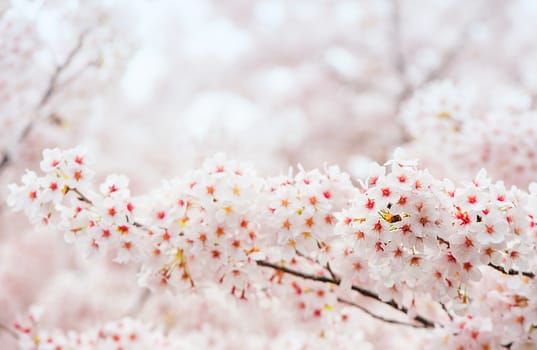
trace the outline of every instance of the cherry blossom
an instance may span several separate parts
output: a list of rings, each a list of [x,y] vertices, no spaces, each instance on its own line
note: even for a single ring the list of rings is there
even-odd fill
[[[111,252],[118,263],[132,262],[140,266],[139,285],[153,289],[165,287],[183,293],[216,284],[240,300],[260,303],[264,298],[279,299],[297,312],[304,321],[326,323],[340,313],[345,304],[370,312],[354,300],[354,292],[390,306],[410,316],[418,327],[441,328],[440,334],[454,326],[448,348],[472,340],[472,346],[498,346],[531,337],[531,313],[523,317],[512,307],[488,307],[493,298],[481,299],[483,291],[477,286],[484,281],[499,281],[497,298],[513,303],[511,288],[500,284],[525,282],[527,291],[514,295],[514,305],[526,308],[533,290],[532,258],[534,254],[531,195],[514,187],[507,191],[502,182],[493,183],[483,170],[472,181],[456,186],[449,181],[438,180],[399,151],[383,166],[373,163],[367,180],[355,187],[346,174],[333,167],[307,172],[299,167],[298,174],[265,179],[257,176],[253,169],[227,159],[221,153],[207,160],[200,169],[166,183],[146,196],[130,197],[127,177],[111,174],[96,190],[92,184],[92,170],[82,149],[59,152],[46,150],[44,163],[57,164],[46,168],[43,178],[55,177],[63,191],[60,197],[42,196],[51,189],[34,173],[26,173],[20,185],[11,184],[9,202],[14,210],[22,210],[37,225],[64,232],[66,241],[75,243],[87,252]],[[429,300],[445,311],[449,321],[428,319],[414,311],[423,300]],[[499,336],[493,327],[497,319],[516,328],[519,336]],[[49,219],[59,216],[59,221],[40,222],[45,207]]]
[[[462,2],[422,1],[218,1],[15,1],[0,3],[0,203],[0,221],[5,229],[0,231],[0,347],[10,349],[36,347],[34,335],[43,349],[49,336],[65,345],[78,339],[94,343],[89,348],[130,347],[119,326],[144,332],[144,348],[170,345],[179,348],[461,348],[535,348],[535,253],[536,193],[535,182],[536,7],[532,0]],[[12,327],[17,314],[23,315],[31,303],[46,307],[38,325],[22,315],[18,323],[33,328],[29,335]],[[96,339],[99,330],[107,329],[113,335]],[[208,298],[208,289],[223,297]],[[407,154],[391,151],[402,145]]]

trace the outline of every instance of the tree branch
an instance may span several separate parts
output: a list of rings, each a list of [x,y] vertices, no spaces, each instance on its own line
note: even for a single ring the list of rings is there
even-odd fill
[[[414,324],[406,322],[386,318],[375,314],[364,307],[358,304],[338,297],[337,299],[340,303],[355,307],[359,309],[365,313],[378,320],[388,323],[407,326],[417,328],[429,328],[421,324]]]
[[[8,327],[1,323],[0,324],[0,330],[2,330],[4,331],[15,339],[17,340],[19,339],[19,335],[14,331]]]
[[[144,289],[138,296],[134,304],[128,309],[127,314],[127,315],[131,317],[135,317],[142,309],[146,302],[149,298],[151,293],[148,289]]]
[[[0,161],[0,171],[3,167],[7,166],[10,161],[10,158],[7,152],[2,155],[2,159]]]
[[[57,66],[53,74],[49,80],[48,86],[37,107],[40,108],[45,105],[52,96],[53,95],[58,84],[58,80],[60,75],[71,63],[78,52],[79,52],[83,45],[85,38],[89,31],[85,29],[79,36],[76,44],[71,50],[67,56],[63,63]]]
[[[99,57],[89,62],[85,65],[72,74],[71,76],[65,79],[60,83],[56,86],[59,88],[62,88],[70,84],[75,80],[81,76],[88,68],[93,67],[99,67],[102,63],[102,59],[103,58]]]
[[[399,0],[392,0],[391,28],[392,33],[392,40],[394,63],[395,68],[398,73],[403,80],[405,80],[406,68],[406,61],[404,55],[402,46],[401,33],[401,5]]]
[[[79,200],[84,202],[90,205],[93,205],[93,202],[89,199],[76,188],[72,188],[70,186],[67,190],[67,192],[71,191],[77,194]]]
[[[506,270],[503,266],[499,266],[492,263],[489,263],[488,266],[507,275],[522,275],[526,277],[534,279],[535,275],[533,272],[523,272],[512,269]]]
[[[438,304],[440,304],[442,308],[445,312],[451,321],[453,321],[453,316],[451,314],[448,310],[445,304],[441,302]]]
[[[257,265],[264,267],[268,267],[279,271],[305,279],[314,281],[339,285],[341,282],[340,278],[336,276],[336,278],[321,276],[302,272],[277,264],[261,260],[256,261]],[[352,289],[364,296],[374,299],[391,307],[403,313],[408,315],[409,311],[406,307],[397,304],[394,300],[386,301],[382,300],[379,295],[366,289],[362,288],[358,286],[352,285]],[[414,320],[423,325],[423,328],[434,328],[435,326],[434,322],[418,315],[413,318]]]
[[[328,261],[326,264],[326,270],[327,270],[334,280],[338,280],[339,279],[336,275],[331,268],[330,264],[329,263]]]
[[[67,56],[63,63],[57,66],[54,72],[50,78],[46,89],[36,107],[36,111],[42,108],[50,99],[54,94],[58,86],[58,80],[62,72],[69,67],[77,53],[79,52],[83,45],[86,36],[89,31],[85,29],[79,36],[76,44]],[[29,120],[20,134],[17,138],[16,142],[20,144],[26,139],[35,124],[35,117],[34,119]],[[13,161],[8,151],[6,149],[0,157],[0,173]]]
[[[466,22],[460,32],[454,45],[444,53],[441,61],[439,65],[428,73],[421,83],[414,87],[408,85],[404,85],[403,89],[396,99],[396,110],[398,111],[402,103],[417,89],[441,77],[446,72],[456,59],[465,46],[467,41],[468,33],[471,25],[475,23],[477,19],[475,18]]]

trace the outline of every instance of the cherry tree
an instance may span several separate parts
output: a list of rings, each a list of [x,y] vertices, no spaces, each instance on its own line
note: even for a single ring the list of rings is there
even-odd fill
[[[535,61],[534,20],[537,9],[532,1],[427,1],[260,1],[251,3],[236,1],[103,1],[87,2],[49,0],[0,3],[2,54],[0,58],[0,196],[0,220],[2,224],[0,256],[0,342],[23,349],[68,348],[261,348],[397,348],[405,341],[405,348],[534,348],[535,304],[534,274],[535,160]],[[36,168],[41,159],[41,172],[23,170]],[[324,160],[342,167],[323,166]]]
[[[24,212],[37,227],[64,232],[66,241],[76,243],[85,254],[101,252],[119,263],[139,264],[138,284],[150,289],[168,288],[181,293],[215,283],[243,302],[260,302],[277,298],[278,302],[296,311],[300,320],[338,327],[340,305],[350,305],[387,322],[418,328],[431,328],[439,339],[434,345],[450,348],[464,343],[476,348],[521,347],[531,344],[536,312],[534,279],[535,195],[537,188],[533,184],[528,193],[516,188],[506,189],[503,182],[492,183],[483,170],[471,182],[458,186],[447,180],[439,180],[396,153],[393,160],[382,166],[372,164],[367,182],[355,187],[347,175],[335,167],[307,172],[299,167],[298,173],[274,178],[258,178],[253,170],[219,155],[206,161],[201,169],[165,183],[163,187],[145,196],[131,197],[126,176],[111,175],[95,189],[91,182],[94,173],[83,150],[46,149],[41,163],[42,177],[28,170],[20,185],[10,185],[9,205]],[[406,321],[386,319],[355,300],[354,293],[387,305],[409,317]],[[437,311],[426,317],[420,313],[424,304]],[[32,326],[23,329],[23,334],[32,334]],[[34,344],[40,344],[42,338],[34,334]],[[483,282],[495,287],[483,290]],[[50,335],[50,344],[57,341]]]

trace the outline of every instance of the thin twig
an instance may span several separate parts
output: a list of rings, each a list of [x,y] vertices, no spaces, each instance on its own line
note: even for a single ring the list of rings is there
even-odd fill
[[[326,264],[326,269],[332,277],[334,280],[338,280],[339,279],[336,275],[331,268],[331,267],[328,261]]]
[[[270,268],[305,279],[326,283],[330,283],[338,286],[341,282],[340,278],[334,278],[310,274],[294,270],[284,266],[266,261],[259,260],[256,261],[257,265]],[[353,285],[352,285],[351,289],[365,296],[374,299],[391,307],[403,313],[408,314],[409,312],[407,308],[397,304],[394,300],[388,301],[382,300],[379,295],[366,289]],[[418,315],[413,318],[416,321],[422,324],[426,328],[435,328],[435,323],[423,317]]]
[[[504,267],[496,265],[492,263],[487,264],[494,269],[503,273],[503,274],[510,275],[522,275],[526,277],[534,279],[535,275],[533,272],[527,272],[519,271],[512,269],[506,270]]]
[[[47,88],[44,93],[39,102],[36,109],[37,110],[41,109],[51,98],[56,91],[58,84],[58,80],[62,72],[69,67],[69,66],[78,52],[79,52],[82,47],[85,38],[89,30],[84,30],[79,36],[76,44],[73,48],[69,53],[63,63],[57,66],[49,81]],[[20,142],[25,139],[33,127],[35,120],[30,120],[25,127],[19,137],[18,141]]]
[[[128,316],[133,317],[137,315],[142,309],[146,302],[148,300],[151,293],[148,289],[144,289],[139,295],[136,300],[134,304],[130,307],[127,313]]]
[[[279,271],[300,277],[305,279],[312,280],[325,283],[332,283],[337,285],[341,282],[328,277],[310,274],[294,270],[287,267],[262,260],[255,261],[259,266],[272,268]]]
[[[451,314],[448,310],[445,304],[441,302],[438,304],[440,304],[442,308],[445,312],[451,321],[453,321],[453,316]]]
[[[93,67],[99,67],[102,63],[102,58],[99,57],[89,62],[85,65],[72,74],[69,78],[64,79],[61,83],[57,85],[58,88],[62,88],[70,84],[75,80],[81,76],[88,68]]]
[[[2,20],[4,16],[8,11],[9,7],[9,4],[8,6],[0,11],[0,20]]]
[[[428,73],[421,83],[414,87],[408,85],[404,85],[403,89],[396,99],[396,110],[398,111],[401,105],[412,93],[412,92],[433,81],[441,77],[455,61],[466,45],[469,31],[471,27],[478,19],[475,18],[466,22],[460,32],[454,45],[445,52],[439,65]]]
[[[57,86],[59,77],[64,70],[69,66],[78,52],[79,52],[83,45],[85,38],[89,31],[85,29],[79,36],[76,44],[73,48],[69,53],[63,63],[57,66],[53,74],[49,80],[48,86],[37,107],[40,108],[45,105],[54,93]]]
[[[92,206],[94,205],[92,201],[85,195],[76,188],[67,187],[67,192],[72,192],[76,194],[78,196],[78,200],[79,200],[88,204]],[[148,231],[150,231],[151,230],[144,225],[136,221],[133,221],[132,224],[135,227]],[[126,218],[127,223],[130,223],[129,217],[127,215]]]
[[[58,86],[58,80],[62,72],[68,68],[76,55],[82,47],[86,36],[90,30],[84,30],[79,36],[76,44],[67,56],[63,63],[57,66],[54,72],[50,78],[46,89],[40,100],[36,107],[36,112],[44,106],[49,101],[56,91]],[[30,133],[35,124],[36,119],[32,117],[27,123],[17,138],[17,143],[22,143]],[[8,150],[5,150],[1,156],[0,165],[0,173],[11,163],[12,159]]]
[[[391,319],[386,318],[379,315],[375,314],[364,307],[358,304],[338,297],[337,299],[340,303],[355,307],[374,318],[384,322],[394,324],[407,326],[417,328],[427,328],[427,327],[421,324],[414,324],[402,321]]]
[[[404,55],[402,44],[401,33],[401,5],[399,0],[392,0],[392,14],[391,18],[392,42],[394,61],[394,65],[396,70],[402,79],[405,80],[406,72],[406,61]]]
[[[10,158],[8,154],[6,153],[5,152],[2,156],[2,159],[0,161],[0,170],[4,167],[10,162]]]
[[[89,199],[76,188],[73,188],[69,187],[67,191],[71,191],[77,194],[78,195],[78,199],[88,204],[93,205],[93,202]]]
[[[376,294],[372,293],[368,290],[356,286],[352,286],[352,290],[354,290],[361,294],[375,299],[390,306],[395,308],[400,311],[406,314],[409,313],[407,309],[398,305],[392,300],[387,302],[380,299]],[[335,273],[331,268],[331,267],[328,261],[325,266],[325,268],[328,272],[334,281],[339,285],[341,282],[341,280]],[[422,319],[422,321],[427,321],[429,320]],[[304,257],[303,253],[299,255]],[[421,318],[421,315],[416,317]],[[319,264],[316,260],[315,262]]]
[[[14,331],[8,327],[1,323],[0,324],[0,330],[2,330],[4,331],[11,336],[17,340],[19,339],[19,335]]]

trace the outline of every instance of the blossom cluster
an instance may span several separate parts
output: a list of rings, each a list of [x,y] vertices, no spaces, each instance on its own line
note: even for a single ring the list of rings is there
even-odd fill
[[[483,170],[472,181],[456,188],[449,180],[437,180],[428,171],[417,169],[414,162],[398,158],[396,153],[396,158],[383,167],[374,166],[361,192],[348,208],[337,214],[339,221],[336,230],[344,237],[346,252],[333,258],[340,261],[334,266],[353,273],[348,275],[352,283],[362,284],[368,280],[383,300],[394,300],[411,308],[417,301],[431,298],[443,306],[450,318],[451,331],[442,330],[449,340],[447,348],[456,348],[455,344],[474,344],[469,346],[496,348],[504,344],[531,341],[537,310],[535,299],[536,286],[531,272],[509,279],[491,275],[491,270],[510,271],[514,274],[535,268],[535,185],[527,193],[516,188],[506,189],[502,182],[492,183]],[[352,267],[345,267],[345,255],[356,256]],[[492,289],[483,289],[483,283],[494,285]]]
[[[358,345],[365,349],[374,348],[363,337],[362,333],[358,331],[337,333],[331,331],[321,335],[312,334],[302,329],[287,329],[273,335],[262,333],[241,333],[237,330],[225,330],[209,324],[188,330],[174,330],[170,332],[130,318],[107,322],[101,325],[88,328],[80,331],[50,330],[42,326],[40,320],[43,310],[33,306],[26,316],[15,322],[13,326],[14,331],[18,338],[18,346],[20,350],[64,350],[68,349],[87,350],[91,349],[104,350],[133,349],[180,350],[209,348],[220,350],[228,350],[245,347],[257,350],[275,350],[283,348],[294,350],[304,349],[321,350],[329,346],[335,349],[343,350],[352,348]]]
[[[526,277],[518,279],[506,278],[485,278],[470,288],[473,300],[465,315],[455,315],[445,328],[436,330],[432,339],[432,347],[436,346],[449,349],[487,349],[503,348],[520,349],[535,349],[536,341],[532,330],[537,319],[537,304],[535,300],[535,282]]]
[[[72,332],[42,330],[39,326],[39,319],[43,310],[35,307],[29,311],[28,315],[15,323],[13,328],[18,336],[19,346],[20,350],[50,350],[73,349],[85,350],[88,349],[111,350],[124,349],[145,349],[149,348],[156,349],[182,349],[177,345],[172,344],[162,332],[154,329],[140,322],[127,318],[117,321],[108,323],[101,326],[80,332],[70,331]]]
[[[530,340],[537,308],[533,278],[537,210],[536,185],[527,193],[514,187],[507,190],[502,182],[493,183],[482,170],[473,181],[456,186],[450,180],[439,180],[397,151],[392,160],[383,166],[371,164],[367,180],[356,188],[346,174],[333,167],[307,172],[300,167],[297,174],[265,179],[257,176],[252,169],[218,155],[207,160],[202,168],[177,179],[166,182],[160,188],[145,196],[131,197],[126,176],[111,175],[94,191],[91,179],[94,174],[82,149],[63,151],[55,149],[43,151],[42,176],[30,171],[25,174],[21,185],[10,185],[9,205],[16,210],[23,210],[36,226],[63,231],[67,241],[77,243],[87,252],[111,253],[119,263],[134,262],[141,265],[138,283],[152,289],[160,287],[185,290],[210,284],[218,284],[240,299],[278,298],[294,307],[306,319],[326,319],[340,302],[353,303],[340,297],[351,289],[364,288],[384,302],[408,313],[426,299],[443,307],[447,316],[435,321],[416,320],[429,328],[437,323],[457,324],[461,317],[505,327],[510,331],[500,335],[492,329],[485,343],[491,346]],[[482,342],[473,331],[451,333],[457,341]],[[485,295],[479,284],[497,282],[496,294]],[[512,288],[517,283],[525,288]]]
[[[339,217],[338,231],[345,236],[352,250],[369,257],[369,277],[378,280],[380,288],[386,287],[390,297],[399,300],[398,292],[411,289],[420,292],[433,293],[434,298],[444,302],[456,296],[463,304],[466,299],[464,287],[469,281],[480,281],[482,268],[490,264],[508,269],[526,270],[532,258],[534,249],[534,208],[529,205],[530,195],[515,188],[507,190],[502,182],[492,183],[484,171],[480,172],[473,181],[457,188],[448,180],[436,180],[427,170],[417,170],[414,163],[395,158],[389,167],[376,167],[361,192],[355,199],[349,208],[342,211]]]
[[[536,140],[535,120],[537,116],[532,108],[532,99],[530,94],[522,90],[509,87],[496,87],[487,92],[477,91],[477,87],[471,84],[455,83],[448,81],[438,81],[419,91],[411,98],[401,112],[400,119],[412,140],[407,145],[409,153],[416,157],[434,173],[456,179],[468,179],[481,168],[486,168],[494,180],[502,180],[509,185],[525,187],[534,180],[534,174],[537,169]],[[483,100],[494,101],[484,104]]]
[[[182,178],[163,183],[163,187],[144,197],[131,197],[126,176],[110,175],[99,187],[99,192],[91,190],[92,171],[87,166],[84,150],[61,151],[45,150],[41,168],[45,175],[39,178],[34,172],[28,172],[23,178],[22,186],[12,185],[8,202],[16,210],[23,209],[37,226],[58,228],[64,232],[66,241],[75,242],[87,253],[98,252],[114,255],[116,261],[123,263],[131,261],[142,263],[139,279],[140,284],[152,288],[165,286],[172,289],[189,288],[209,281],[222,284],[238,297],[246,298],[250,286],[273,282],[270,273],[258,273],[257,262],[269,257],[275,261],[288,262],[304,259],[320,259],[329,252],[335,221],[334,213],[342,207],[355,191],[348,177],[335,167],[327,168],[325,173],[300,169],[298,173],[266,180],[256,176],[253,170],[226,159],[220,155],[206,161],[202,169],[194,171]],[[318,315],[318,311],[312,311],[310,316]]]
[[[363,318],[349,327],[366,329],[377,348],[399,348],[396,338],[429,331],[400,326],[387,332],[365,312],[408,321],[414,326],[435,327],[433,347],[531,347],[535,322],[534,187],[527,192],[509,188],[512,183],[525,189],[537,171],[535,115],[537,84],[536,1],[442,1],[277,0],[248,2],[203,0],[191,1],[101,1],[21,0],[0,2],[0,202],[8,192],[4,187],[35,160],[43,147],[72,147],[76,142],[91,145],[97,158],[96,173],[104,174],[114,168],[131,176],[96,177],[102,186],[90,182],[93,175],[81,150],[46,156],[61,164],[41,175],[28,171],[21,187],[11,186],[10,204],[23,211],[37,227],[62,234],[87,254],[103,254],[129,265],[113,266],[107,258],[86,261],[45,232],[35,234],[23,219],[0,206],[0,266],[0,326],[31,303],[44,304],[62,328],[83,329],[87,318],[117,319],[128,302],[129,288],[115,288],[133,281],[128,278],[139,268],[139,283],[145,287],[189,293],[213,284],[245,305],[279,300],[273,311],[293,310],[303,326],[322,327],[329,340],[347,341],[339,325],[327,321],[346,317],[340,305],[356,304]],[[255,169],[264,174],[300,161],[308,168],[326,160],[348,166],[354,175],[366,173],[363,159],[383,162],[400,142],[433,174],[422,173],[409,164],[402,170],[372,165],[372,177],[359,187],[331,168],[310,172],[303,170],[274,178],[258,177],[250,168],[216,157],[203,167],[138,198],[154,182],[196,167],[206,155],[223,150],[237,160],[255,156]],[[212,328],[215,319],[208,319],[192,348],[213,348],[231,333]],[[482,166],[493,180],[505,180],[505,188],[480,174],[476,184],[440,182],[431,176],[470,181]],[[390,175],[390,171],[413,174],[425,187],[410,189]],[[321,340],[302,341],[308,332],[286,333],[298,349]],[[231,348],[254,347],[255,340],[235,341]],[[273,348],[294,348],[277,336]],[[271,329],[296,328],[297,320]],[[250,309],[245,322],[262,317]],[[375,176],[386,183],[377,188],[370,182]],[[167,305],[188,304],[183,298],[175,298]],[[163,148],[181,155],[173,162]],[[211,163],[224,163],[225,171],[215,170]],[[468,203],[471,193],[476,192],[476,207]],[[370,200],[376,203],[372,210],[362,207]],[[399,195],[384,196],[384,187]],[[452,79],[455,83],[433,82],[438,79]],[[340,333],[330,339],[328,329]]]

